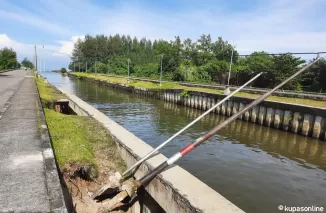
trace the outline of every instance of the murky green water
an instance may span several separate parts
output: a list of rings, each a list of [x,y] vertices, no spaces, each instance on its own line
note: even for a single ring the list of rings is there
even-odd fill
[[[326,209],[326,143],[320,141],[242,121],[236,121],[224,129],[218,134],[176,163],[191,173],[235,204],[247,212],[279,212],[278,205],[297,206],[322,206]],[[73,80],[56,73],[41,73],[53,84],[63,87],[92,105],[143,140],[154,147],[157,146],[202,113],[201,111],[154,99],[135,95],[130,93],[98,85],[80,80]],[[226,118],[213,113],[202,120],[163,149],[162,153],[168,157],[209,130],[215,125]]]

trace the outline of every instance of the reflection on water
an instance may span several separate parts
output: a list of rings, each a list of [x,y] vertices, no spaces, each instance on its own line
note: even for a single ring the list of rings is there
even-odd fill
[[[184,168],[244,210],[248,212],[277,212],[278,205],[299,206],[309,206],[314,205],[326,207],[326,144],[317,140],[238,120],[222,130],[216,135],[180,160],[177,164]],[[155,147],[200,115],[202,111],[145,97],[79,80],[72,80],[55,73],[46,73],[45,75],[51,83],[65,88],[92,105],[143,140]],[[170,156],[209,130],[215,125],[227,118],[213,113],[204,118],[161,150],[164,155]]]

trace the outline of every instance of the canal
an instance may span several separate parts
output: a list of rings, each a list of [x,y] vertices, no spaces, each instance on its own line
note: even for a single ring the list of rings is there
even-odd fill
[[[177,164],[185,169],[245,211],[250,212],[279,212],[278,205],[295,206],[322,206],[326,209],[326,143],[313,139],[238,120],[221,131],[215,136],[182,159]],[[90,104],[153,147],[157,146],[201,114],[202,111],[150,98],[140,96],[119,90],[81,80],[74,80],[57,73],[47,72],[41,73],[50,83],[64,88]],[[196,139],[217,124],[227,117],[211,114],[200,121],[187,131],[176,139],[160,152],[169,157],[183,147]]]

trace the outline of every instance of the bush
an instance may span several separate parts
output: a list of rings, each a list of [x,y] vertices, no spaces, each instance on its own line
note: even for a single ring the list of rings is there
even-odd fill
[[[61,68],[60,72],[61,70],[61,73],[66,73],[67,72],[66,68]]]

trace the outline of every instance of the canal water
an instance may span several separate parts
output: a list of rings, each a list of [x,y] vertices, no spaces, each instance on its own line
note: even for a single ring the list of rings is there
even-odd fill
[[[304,207],[309,206],[323,206],[326,212],[326,143],[313,139],[238,120],[221,131],[215,136],[179,161],[178,164],[246,212],[280,212],[277,207],[280,205]],[[130,131],[153,147],[157,146],[175,133],[202,113],[202,111],[134,94],[81,80],[74,80],[57,73],[46,72],[41,74],[47,78],[50,83],[64,88],[90,104]],[[215,125],[224,120],[226,117],[211,113],[160,151],[168,158],[180,149],[208,131]]]

